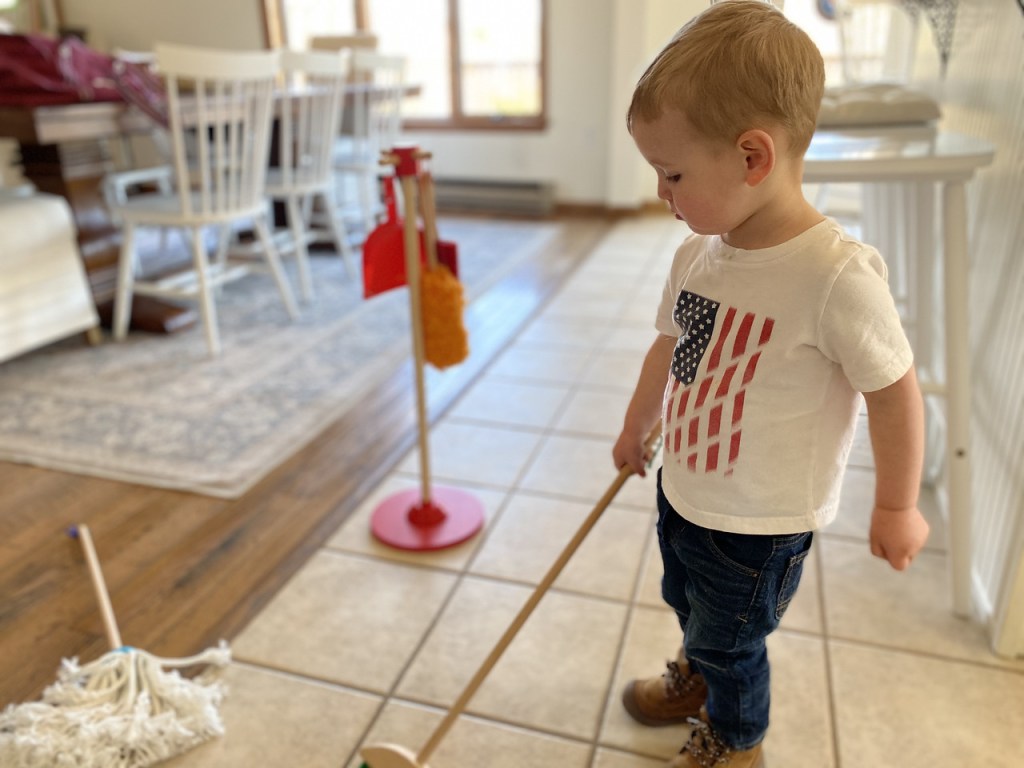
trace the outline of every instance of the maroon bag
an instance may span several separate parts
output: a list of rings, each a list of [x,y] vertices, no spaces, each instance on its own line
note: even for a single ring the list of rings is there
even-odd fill
[[[120,61],[92,49],[80,40],[70,37],[60,40],[38,35],[0,34],[0,106],[33,106],[104,101],[122,101],[135,105],[156,121],[166,124],[166,100],[162,83],[146,66]]]

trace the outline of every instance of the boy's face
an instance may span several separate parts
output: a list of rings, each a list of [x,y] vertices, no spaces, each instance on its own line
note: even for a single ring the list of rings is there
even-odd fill
[[[635,121],[632,126],[632,136],[639,151],[656,172],[658,197],[666,201],[676,218],[687,223],[691,230],[699,234],[724,234],[738,227],[750,214],[742,154],[727,145],[716,145],[696,133],[679,111],[666,111],[657,119],[650,121]]]

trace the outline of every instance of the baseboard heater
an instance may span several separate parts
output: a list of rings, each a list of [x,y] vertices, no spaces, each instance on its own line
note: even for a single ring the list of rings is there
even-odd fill
[[[554,185],[550,182],[436,178],[435,183],[437,208],[442,211],[455,212],[459,211],[532,216],[549,216],[555,211]]]

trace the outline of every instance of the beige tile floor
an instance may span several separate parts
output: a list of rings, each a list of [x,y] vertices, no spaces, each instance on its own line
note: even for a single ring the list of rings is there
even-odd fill
[[[418,486],[418,457],[409,456],[236,640],[224,713],[227,735],[173,761],[173,766],[357,767],[360,744],[388,740],[418,750],[613,477],[609,451],[652,331],[650,322],[680,225],[664,216],[618,224],[558,295],[431,432],[433,481],[474,492],[487,510],[484,530],[459,547],[423,555],[398,552],[372,540],[368,521],[377,503],[391,493]],[[993,657],[982,628],[951,616],[943,526],[925,492],[934,530],[928,549],[901,575],[869,555],[865,536],[872,489],[870,454],[862,444],[847,478],[841,519],[818,537],[798,596],[769,645],[773,668],[773,725],[765,745],[771,768],[1009,768],[1024,765],[1024,664]],[[630,722],[619,704],[619,689],[631,676],[658,673],[680,642],[674,616],[660,603],[653,529],[653,476],[628,482],[430,760],[435,768],[656,768],[680,748],[687,728],[648,729]]]

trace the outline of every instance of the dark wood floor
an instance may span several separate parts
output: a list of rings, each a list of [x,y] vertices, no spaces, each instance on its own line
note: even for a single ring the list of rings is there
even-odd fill
[[[359,410],[345,415],[241,498],[226,500],[104,480],[0,462],[0,705],[37,698],[43,687],[53,681],[62,656],[91,660],[109,650],[79,544],[64,533],[74,523],[88,523],[95,540],[124,642],[164,656],[184,656],[235,636],[302,564],[324,542],[414,444],[416,439],[411,366],[397,369]],[[563,234],[552,243],[542,258],[524,265],[469,306],[465,318],[473,353],[443,385],[429,390],[432,419],[443,413],[550,297],[607,230],[609,223],[597,218],[566,218]]]

